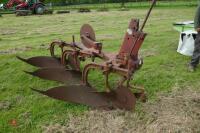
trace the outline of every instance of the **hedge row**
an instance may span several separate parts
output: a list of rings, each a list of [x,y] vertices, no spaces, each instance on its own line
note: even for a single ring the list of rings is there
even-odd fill
[[[70,4],[68,5],[77,4],[89,4],[104,3],[116,3],[131,2],[139,2],[148,1],[152,1],[150,0],[45,0],[45,3],[58,3],[67,5]],[[198,1],[196,0],[156,0],[159,1],[172,1],[170,2],[174,1],[172,2],[181,1],[187,1],[185,2],[192,1],[190,2],[194,1]],[[1,0],[0,4],[1,3],[5,3],[9,0]]]

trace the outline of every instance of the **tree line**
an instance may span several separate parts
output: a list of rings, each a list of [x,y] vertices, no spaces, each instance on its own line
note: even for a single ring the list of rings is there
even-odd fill
[[[149,1],[149,2],[152,0],[45,0],[45,3],[58,3],[66,5],[79,4],[90,4],[105,3],[119,3],[134,2],[140,2]],[[195,0],[156,0],[159,1],[175,1],[173,2],[178,1],[197,1]],[[7,0],[1,0],[0,4],[1,3],[5,3],[9,1]]]
[[[149,2],[152,0],[45,0],[46,3],[50,3],[50,2],[54,3],[58,3],[71,4],[90,4],[105,3],[119,3],[134,2],[143,2],[147,1]],[[156,0],[159,1],[172,1],[170,2],[174,1],[172,2],[179,1],[197,1],[195,0]]]

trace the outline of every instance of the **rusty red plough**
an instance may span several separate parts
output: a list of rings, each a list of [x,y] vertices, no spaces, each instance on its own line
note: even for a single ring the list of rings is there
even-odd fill
[[[50,57],[46,56],[33,57],[28,59],[17,58],[27,63],[40,68],[34,72],[26,72],[34,76],[49,80],[58,81],[66,84],[63,86],[52,88],[46,91],[34,90],[48,96],[53,98],[70,102],[88,105],[96,108],[111,109],[119,108],[120,109],[133,110],[136,102],[136,98],[141,98],[139,99],[145,100],[145,96],[144,89],[139,88],[131,86],[130,82],[135,71],[139,69],[142,66],[143,62],[138,56],[138,52],[147,34],[142,31],[150,14],[152,9],[156,2],[156,0],[154,0],[141,27],[139,28],[139,19],[131,19],[128,29],[125,35],[124,40],[118,53],[114,54],[106,53],[102,51],[102,43],[96,41],[95,35],[94,31],[90,25],[86,24],[81,27],[80,34],[81,42],[76,42],[73,35],[73,40],[70,44],[63,41],[55,41],[50,44],[50,51],[51,55]],[[105,77],[105,89],[103,92],[99,92],[89,83],[88,78],[89,71],[94,69],[101,72]],[[116,88],[112,88],[109,84],[109,75],[112,73],[118,74],[121,78]],[[59,57],[55,56],[54,51],[54,46],[59,46],[61,50],[62,55]],[[80,64],[89,58],[93,61],[87,64],[81,70]],[[101,62],[96,62],[95,58],[99,58]],[[72,85],[68,85],[70,81]]]

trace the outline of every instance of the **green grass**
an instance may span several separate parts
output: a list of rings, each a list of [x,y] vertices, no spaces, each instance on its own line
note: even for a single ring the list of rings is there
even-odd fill
[[[71,35],[74,34],[78,42],[79,38],[79,31],[82,24],[87,23],[92,25],[96,32],[97,40],[103,43],[103,47],[104,51],[113,52],[117,52],[119,48],[128,25],[129,20],[133,17],[143,19],[146,14],[147,9],[133,9],[129,11],[118,12],[120,11],[99,12],[85,13],[84,14],[76,13],[56,15],[16,17],[13,15],[4,15],[0,19],[0,103],[9,102],[9,107],[0,110],[0,132],[6,133],[11,132],[42,132],[42,125],[53,123],[66,124],[70,115],[81,115],[83,112],[89,110],[87,106],[71,104],[51,99],[34,92],[30,90],[30,87],[44,89],[60,85],[57,83],[38,79],[25,74],[23,70],[33,71],[35,68],[28,65],[16,59],[15,56],[19,55],[23,57],[30,57],[40,55],[49,55],[49,51],[39,46],[42,44],[48,45],[53,39],[60,39],[68,41],[71,41]],[[147,92],[150,101],[154,100],[159,92],[169,92],[175,87],[181,87],[190,86],[196,88],[200,85],[199,80],[200,68],[194,73],[187,72],[187,64],[191,58],[178,54],[176,50],[178,43],[179,33],[173,29],[172,23],[178,21],[193,20],[195,8],[193,7],[181,8],[155,8],[144,30],[148,35],[141,49],[141,54],[144,58],[144,64],[141,70],[135,73],[133,83],[137,85],[143,85]],[[99,74],[93,73],[91,76],[99,87],[103,87],[103,83],[99,82]],[[14,127],[9,124],[14,118],[17,122],[17,127]],[[33,49],[29,51],[24,51],[24,47],[30,47]],[[3,53],[6,51],[12,53]]]

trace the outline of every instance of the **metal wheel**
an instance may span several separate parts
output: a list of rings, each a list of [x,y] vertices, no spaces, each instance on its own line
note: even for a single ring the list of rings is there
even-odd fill
[[[35,10],[35,14],[42,15],[43,14],[45,9],[43,5],[42,4],[38,4],[37,6],[36,4]]]

